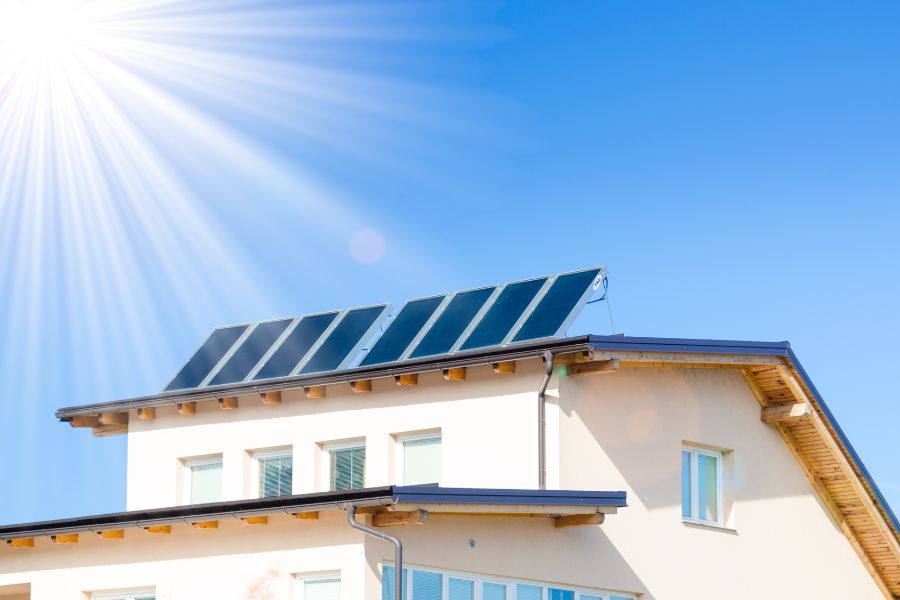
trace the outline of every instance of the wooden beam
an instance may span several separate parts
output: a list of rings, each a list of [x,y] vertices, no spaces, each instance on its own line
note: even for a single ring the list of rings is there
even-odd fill
[[[761,421],[768,424],[794,422],[809,418],[813,412],[811,404],[804,402],[780,404],[767,407],[761,409]]]
[[[126,434],[128,430],[128,425],[117,425],[100,425],[92,429],[93,436],[98,437],[106,437],[115,435]]]
[[[274,391],[272,392],[267,392],[262,395],[262,403],[269,405],[282,404],[282,395],[280,391]]]
[[[382,527],[399,526],[411,524],[423,524],[427,519],[428,513],[424,510],[414,510],[410,511],[384,511],[373,514],[372,526],[377,527]]]
[[[218,520],[211,520],[209,521],[200,521],[191,523],[192,527],[199,529],[218,529]]]
[[[494,373],[503,374],[512,374],[516,372],[516,361],[504,361],[492,363],[492,369]]]
[[[218,404],[221,410],[230,410],[238,408],[238,398],[234,396],[226,397],[218,398]]]
[[[576,377],[588,375],[608,373],[612,373],[619,369],[620,363],[618,359],[614,359],[572,364],[567,366],[567,376]]]
[[[312,511],[310,512],[305,512],[291,513],[291,517],[302,520],[319,520],[319,511]]]
[[[747,366],[759,366],[763,365],[784,366],[784,358],[773,356],[756,356],[725,354],[707,354],[701,353],[693,354],[671,353],[662,352],[630,351],[595,350],[591,352],[592,360],[606,360],[615,358],[631,367],[646,363],[646,366],[665,366],[677,368],[682,368],[691,363],[695,364],[710,363],[718,367],[724,365]]]
[[[406,374],[398,375],[394,376],[395,384],[402,386],[414,386],[418,385],[418,374],[413,373],[411,374]]]
[[[372,391],[372,380],[368,379],[363,379],[365,380],[350,381],[351,390],[356,393],[368,393]]]
[[[314,399],[321,399],[326,397],[326,386],[312,386],[310,387],[304,387],[303,389],[305,394],[307,398]]]
[[[758,381],[751,370],[747,368],[743,368],[740,372],[745,381],[756,399],[760,405],[763,408],[769,405],[769,400],[767,395],[760,385]]]
[[[70,426],[75,427],[96,427],[100,426],[99,415],[90,415],[88,416],[74,416],[69,422]]]
[[[145,531],[152,534],[171,534],[172,525],[153,525],[151,526],[144,527]]]
[[[128,424],[129,416],[127,412],[121,413],[101,413],[98,420],[100,425],[117,425]]]
[[[594,513],[590,514],[579,514],[554,517],[554,527],[558,528],[578,526],[595,525],[601,525],[604,521],[605,515],[601,513]]]
[[[196,402],[185,402],[181,403],[177,403],[176,406],[178,412],[183,415],[192,415],[196,414]]]
[[[16,538],[7,540],[7,544],[14,548],[34,548],[34,537],[30,538]]]
[[[156,416],[156,407],[146,407],[142,408],[137,408],[137,416],[139,420],[146,421],[154,420]]]
[[[461,381],[466,379],[466,374],[467,370],[466,367],[459,367],[457,368],[450,368],[442,370],[442,374],[444,379],[450,381]]]
[[[240,519],[244,524],[251,525],[264,525],[268,524],[268,517],[263,515],[264,516],[252,516],[244,517]]]
[[[61,544],[73,544],[78,543],[79,534],[75,533],[65,534],[52,535],[51,539],[54,543]]]
[[[104,539],[124,539],[125,535],[124,529],[114,529],[110,530],[103,530],[97,532],[100,537]]]

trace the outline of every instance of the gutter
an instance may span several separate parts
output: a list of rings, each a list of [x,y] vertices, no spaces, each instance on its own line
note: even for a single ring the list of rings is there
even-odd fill
[[[346,506],[348,522],[352,528],[362,532],[366,535],[393,543],[395,550],[395,563],[394,600],[403,600],[402,592],[403,590],[403,548],[402,543],[397,537],[359,523],[355,519],[357,504],[350,504]]]

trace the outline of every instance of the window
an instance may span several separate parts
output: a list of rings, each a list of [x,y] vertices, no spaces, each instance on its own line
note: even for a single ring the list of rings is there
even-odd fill
[[[723,526],[723,498],[722,481],[723,455],[721,451],[685,446],[682,449],[681,473],[682,483],[682,516],[683,520]]]
[[[299,600],[341,600],[340,581],[340,577],[336,575],[329,576],[309,577],[302,578],[298,580]]]
[[[518,581],[492,577],[487,579],[474,575],[459,573],[442,572],[431,569],[420,569],[412,567],[403,569],[403,590],[402,599],[407,600],[475,600],[477,591],[479,600],[637,600],[634,595],[596,590],[584,590],[532,582]],[[382,572],[382,600],[394,600],[394,580],[395,570],[393,566],[384,565]]]
[[[293,478],[292,459],[291,450],[281,450],[267,452],[254,453],[255,479],[257,483],[257,497],[261,498],[278,496],[291,495],[293,487],[292,482]]]
[[[223,467],[222,457],[185,461],[185,468],[187,479],[185,487],[188,503],[197,504],[222,501],[223,497],[222,473]]]
[[[328,455],[328,475],[329,489],[334,491],[341,490],[358,489],[364,487],[365,459],[365,443],[356,443],[351,445],[333,446],[326,448]]]
[[[128,592],[106,593],[97,593],[91,594],[91,600],[155,600],[156,596],[154,590],[142,590],[144,591]]]
[[[424,435],[408,436],[399,438],[400,452],[400,462],[399,467],[401,485],[412,485],[432,483],[439,483],[441,478],[441,434],[428,434]]]

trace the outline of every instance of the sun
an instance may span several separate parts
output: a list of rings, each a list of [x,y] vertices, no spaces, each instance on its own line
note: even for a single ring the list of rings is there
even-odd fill
[[[90,43],[92,31],[89,18],[89,11],[84,8],[85,4],[59,0],[0,0],[0,48],[6,59],[10,59],[20,64],[33,63],[45,63],[49,61],[66,60]]]

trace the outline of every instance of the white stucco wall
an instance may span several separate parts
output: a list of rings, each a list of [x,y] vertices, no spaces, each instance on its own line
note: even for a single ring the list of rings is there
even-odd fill
[[[646,599],[807,598],[845,600],[883,597],[847,541],[831,521],[781,437],[759,421],[759,407],[736,370],[621,369],[613,374],[552,381],[548,394],[548,483],[554,488],[628,491],[628,506],[599,526],[555,529],[549,519],[430,518],[425,525],[393,529],[404,541],[408,562],[426,567],[637,593]],[[179,502],[177,467],[181,458],[223,453],[225,460],[225,498],[234,500],[250,494],[248,450],[293,446],[296,493],[320,489],[319,442],[366,437],[368,486],[393,482],[392,434],[440,428],[443,436],[443,485],[467,487],[536,487],[536,391],[542,375],[542,363],[533,360],[512,377],[493,374],[487,367],[470,369],[466,382],[446,382],[437,374],[422,374],[418,388],[401,388],[388,381],[376,381],[374,393],[357,395],[342,386],[331,387],[325,400],[309,400],[296,393],[285,394],[281,406],[265,406],[256,398],[242,398],[239,410],[223,411],[212,404],[200,405],[197,416],[184,416],[163,408],[152,422],[132,421],[129,443],[128,509],[168,506]],[[76,546],[54,546],[44,537],[33,550],[0,549],[0,586],[32,582],[32,599],[80,599],[82,592],[155,585],[160,599],[233,598],[288,599],[292,574],[341,571],[345,600],[380,599],[379,565],[393,558],[390,545],[350,531],[342,513],[332,512],[311,523],[277,516],[268,527],[222,521],[222,529],[204,532],[177,525],[170,537],[129,530],[123,543],[88,535]],[[684,524],[680,515],[680,450],[683,440],[730,449],[731,516],[728,529]]]

